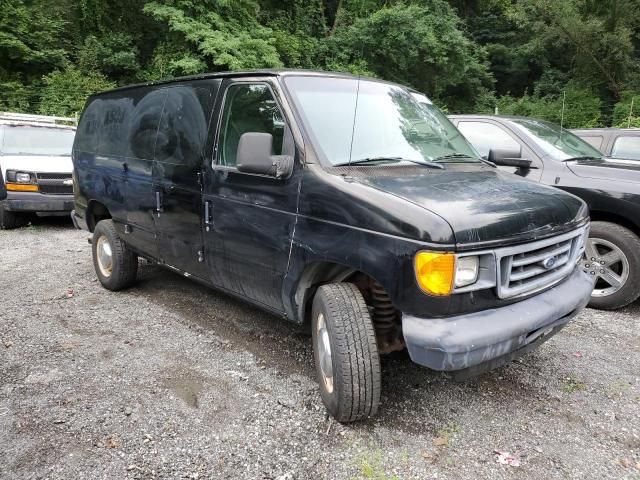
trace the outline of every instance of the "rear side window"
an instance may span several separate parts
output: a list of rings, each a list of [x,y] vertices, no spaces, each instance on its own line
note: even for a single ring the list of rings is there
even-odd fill
[[[210,95],[207,90],[185,86],[167,88],[163,112],[158,131],[155,154],[156,160],[168,163],[193,166],[202,163],[202,154],[207,136],[207,122],[206,113],[209,107]]]
[[[77,138],[75,145],[76,150],[111,156],[128,157],[149,160],[153,159],[156,137],[166,95],[165,90],[138,89],[124,92],[117,92],[92,99],[85,109],[78,127]]]
[[[282,154],[285,123],[281,112],[270,88],[265,84],[238,84],[228,87],[226,94],[222,119],[218,153],[218,164],[232,167],[236,166],[236,157],[239,140],[242,134],[249,132],[270,133],[273,137],[272,155],[278,155]]]
[[[587,136],[577,135],[581,138],[595,148],[599,150],[601,150],[601,149],[603,142],[603,137],[601,136]]]
[[[487,157],[491,149],[501,149],[515,151],[520,150],[520,146],[518,142],[513,139],[508,133],[498,126],[492,124],[481,122],[460,122],[457,127],[478,152],[482,156]]]
[[[640,160],[640,136],[619,136],[616,140],[612,150],[611,156],[620,158]]]

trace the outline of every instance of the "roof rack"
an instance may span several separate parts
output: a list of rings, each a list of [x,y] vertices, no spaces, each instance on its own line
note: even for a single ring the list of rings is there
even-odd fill
[[[72,117],[65,117],[51,116],[6,112],[0,112],[0,120],[15,122],[31,122],[40,124],[63,125],[69,126],[70,125],[77,125],[77,119]]]

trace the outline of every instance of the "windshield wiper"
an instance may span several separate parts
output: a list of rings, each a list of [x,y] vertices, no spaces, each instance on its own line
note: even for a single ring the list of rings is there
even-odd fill
[[[573,157],[561,160],[561,162],[577,161],[582,160],[602,160],[602,157],[586,156],[576,156],[578,157]]]
[[[462,158],[466,158],[476,160],[496,168],[498,167],[495,163],[483,158],[479,158],[471,156],[466,154],[455,153],[453,154],[449,154],[438,157],[434,159],[434,162],[437,162],[450,159]]]
[[[423,161],[408,159],[403,157],[387,156],[382,156],[378,157],[370,157],[349,162],[346,162],[334,165],[336,167],[340,167],[352,165],[362,166],[368,164],[373,165],[381,162],[386,163],[393,163],[408,162],[432,168],[440,169],[444,169],[443,165],[430,161]]]

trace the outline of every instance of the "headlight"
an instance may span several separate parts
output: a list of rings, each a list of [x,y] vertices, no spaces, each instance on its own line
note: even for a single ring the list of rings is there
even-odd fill
[[[436,296],[446,296],[451,294],[455,288],[462,288],[478,282],[480,261],[478,256],[468,256],[458,257],[452,253],[448,253],[421,251],[416,254],[414,267],[417,281],[420,287],[425,293]]]
[[[30,173],[16,173],[16,182],[19,183],[31,183],[32,178]]]
[[[421,289],[426,293],[437,296],[443,296],[450,295],[453,289],[455,269],[455,255],[451,253],[445,253],[422,251],[416,254],[414,267],[417,281]]]
[[[479,264],[479,258],[476,256],[466,256],[458,258],[457,257],[455,277],[455,287],[464,287],[472,284],[476,282],[478,278]]]
[[[32,173],[12,170],[7,170],[5,182],[7,191],[24,192],[38,192],[39,188],[36,181],[36,175]]]

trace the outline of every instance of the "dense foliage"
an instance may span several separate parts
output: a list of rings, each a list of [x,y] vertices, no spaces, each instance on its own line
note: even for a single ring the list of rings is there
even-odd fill
[[[118,85],[210,71],[268,68],[303,68],[347,71],[393,80],[422,90],[449,112],[494,112],[520,114],[550,119],[570,127],[640,124],[640,102],[640,0],[201,0],[0,0],[0,109],[68,115],[77,114],[89,93]]]

